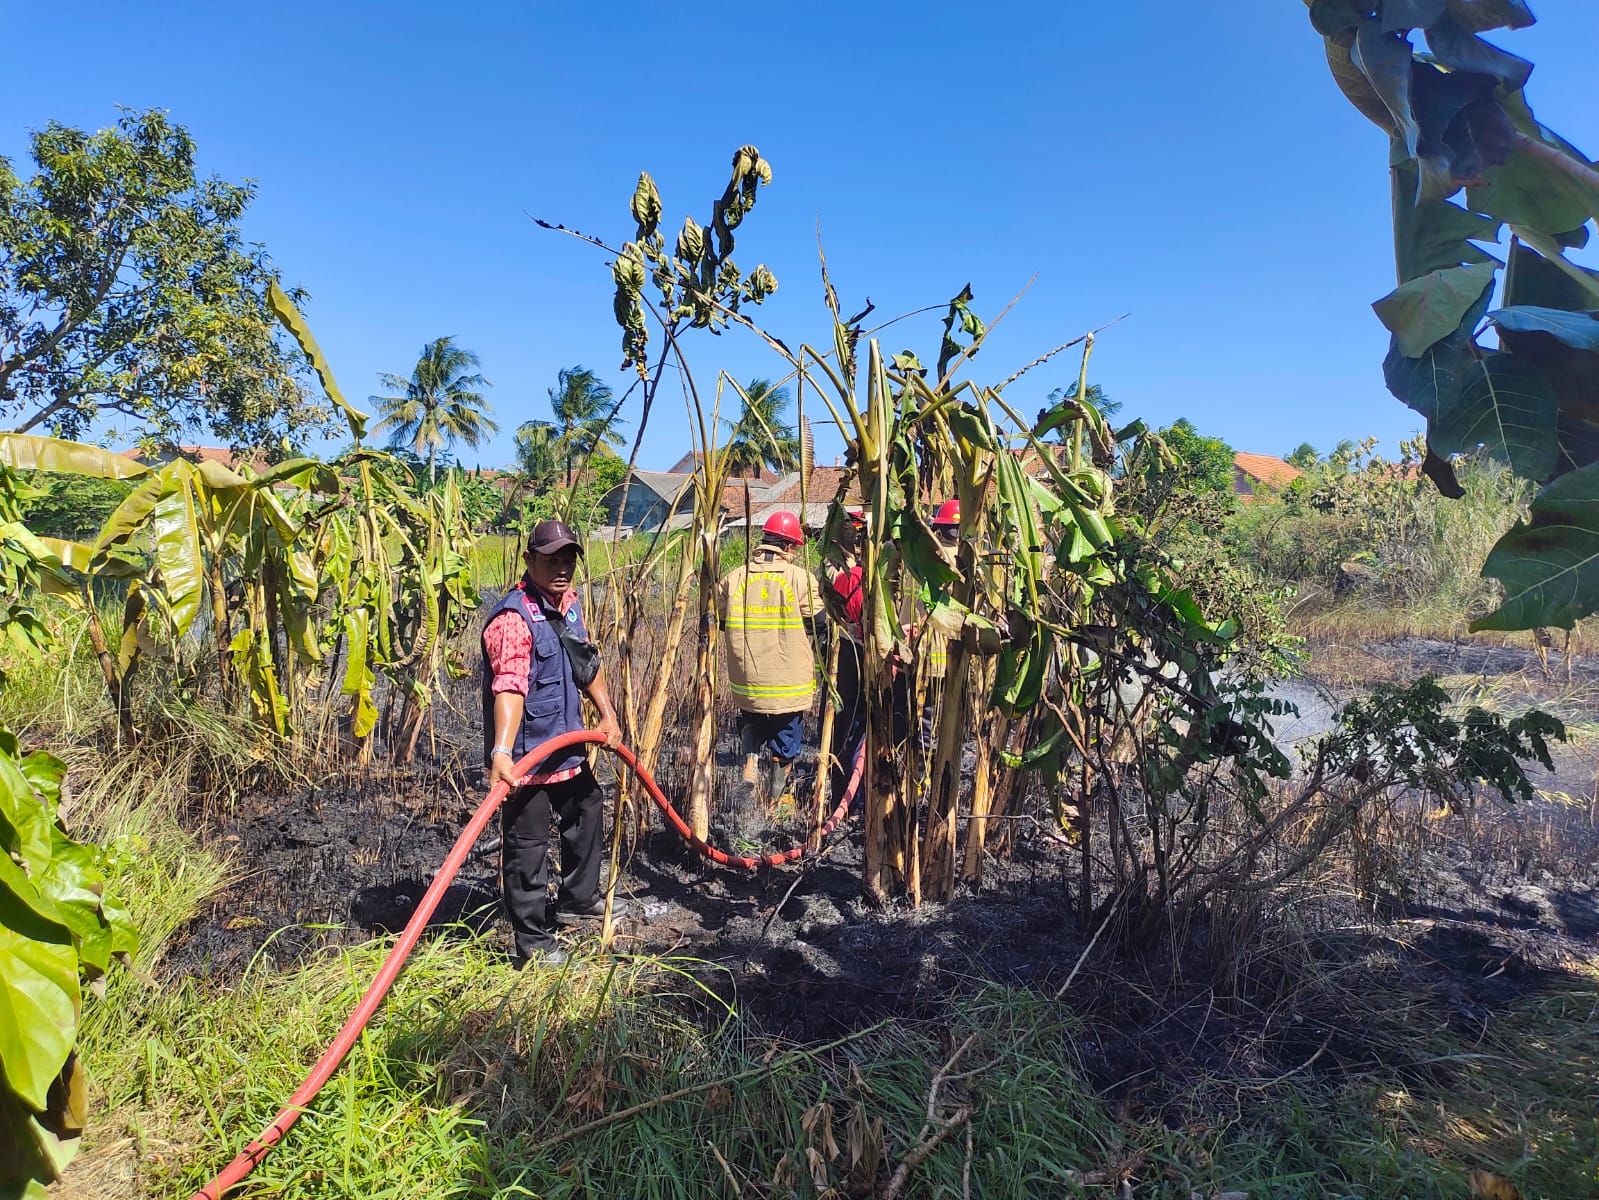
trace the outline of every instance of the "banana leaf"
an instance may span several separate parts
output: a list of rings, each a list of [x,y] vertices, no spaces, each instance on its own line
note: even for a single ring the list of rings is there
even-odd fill
[[[291,333],[316,372],[327,395],[345,416],[353,440],[358,442],[364,437],[369,416],[357,410],[345,400],[336,382],[330,365],[300,312],[275,280],[269,283],[266,298],[269,309]]]
[[[0,433],[0,465],[14,469],[79,475],[105,479],[134,479],[149,476],[151,469],[133,458],[94,446],[62,439],[15,433]]]
[[[196,499],[189,472],[169,468],[163,475],[159,497],[151,513],[151,529],[155,544],[155,555],[176,637],[187,633],[199,613],[205,585],[205,563],[201,546],[199,517],[196,511]]]

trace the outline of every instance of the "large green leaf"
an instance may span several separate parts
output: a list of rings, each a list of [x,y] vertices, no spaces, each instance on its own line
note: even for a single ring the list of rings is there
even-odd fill
[[[1556,474],[1563,474],[1599,461],[1599,422],[1591,421],[1576,413],[1562,409],[1557,424],[1557,437],[1560,455]]]
[[[0,750],[0,855],[19,857],[29,871],[41,870],[50,858],[53,841],[52,808],[36,790],[19,761]]]
[[[1584,456],[1581,447],[1589,442],[1587,426],[1599,425],[1599,343],[1595,339],[1599,324],[1587,314],[1524,306],[1495,312],[1494,319],[1505,317],[1498,325],[1500,344],[1519,358],[1536,366],[1553,388],[1560,407],[1562,423],[1560,442],[1577,467],[1596,459]]]
[[[140,564],[113,554],[101,555],[97,560],[94,548],[85,544],[56,538],[35,538],[24,529],[14,530],[9,526],[0,527],[0,537],[13,535],[27,548],[41,568],[68,578],[78,575],[92,574],[101,578],[113,579],[130,578],[141,574],[142,568]]]
[[[1426,33],[1428,46],[1438,61],[1453,72],[1471,72],[1490,76],[1509,89],[1518,90],[1523,87],[1532,70],[1532,64],[1485,41],[1449,16],[1428,25]]]
[[[1349,54],[1351,63],[1360,71],[1381,101],[1389,116],[1390,128],[1396,130],[1411,158],[1417,157],[1421,131],[1412,110],[1411,91],[1413,54],[1409,40],[1401,35],[1385,32],[1379,19],[1369,18],[1359,23]]]
[[[1405,32],[1413,28],[1426,27],[1443,17],[1445,10],[1445,0],[1384,0],[1380,7],[1380,18],[1383,29],[1388,32]]]
[[[1466,369],[1477,353],[1473,333],[1489,307],[1493,289],[1490,284],[1467,311],[1456,331],[1433,345],[1419,357],[1407,357],[1399,350],[1397,338],[1391,338],[1390,350],[1383,363],[1385,381],[1392,394],[1429,420],[1441,409],[1453,404]]]
[[[243,476],[216,462],[206,459],[192,464],[192,471],[207,488],[219,493],[236,494],[252,488],[252,482]]]
[[[289,712],[287,702],[278,683],[277,674],[265,636],[259,631],[246,627],[236,633],[230,645],[234,664],[239,675],[247,681],[252,710],[257,719],[280,736],[286,736],[289,731]]]
[[[1593,206],[1564,173],[1556,170],[1521,147],[1516,147],[1504,164],[1490,171],[1488,184],[1468,189],[1468,203],[1502,221],[1553,235],[1575,228],[1591,217]]]
[[[1487,319],[1504,332],[1527,334],[1545,334],[1575,349],[1599,353],[1599,314],[1591,311],[1568,311],[1559,309],[1527,305],[1506,307],[1488,314]]]
[[[1456,332],[1465,316],[1493,282],[1496,264],[1490,262],[1436,270],[1404,284],[1372,305],[1378,316],[1394,336],[1400,352],[1409,358],[1418,358],[1436,343]]]
[[[104,890],[104,875],[100,868],[98,849],[77,843],[58,831],[49,862],[34,880],[41,894],[54,904],[57,917],[72,932],[81,967],[87,966],[91,975],[103,973],[108,967],[113,949],[112,931],[103,913],[101,897]]]
[[[1499,609],[1471,625],[1473,630],[1513,630],[1547,627],[1572,628],[1576,621],[1599,610],[1599,464],[1592,464],[1555,479],[1533,500],[1528,521],[1518,522],[1496,543],[1483,568],[1483,575],[1502,581],[1506,598]]]
[[[1466,363],[1452,404],[1441,404],[1429,424],[1428,444],[1441,457],[1470,452],[1480,446],[1523,478],[1542,480],[1553,474],[1556,460],[1556,424],[1558,402],[1552,385],[1535,365],[1508,353],[1490,353]]]
[[[1519,29],[1535,24],[1535,18],[1524,0],[1447,0],[1447,10],[1457,23],[1470,32],[1477,33],[1500,28]]]
[[[69,929],[46,914],[51,910],[18,866],[6,854],[0,854],[0,1068],[6,1084],[38,1112],[47,1109],[49,1088],[68,1059],[75,1037],[79,1005],[78,963]]]
[[[22,469],[113,479],[132,479],[150,475],[150,468],[132,458],[94,446],[61,439],[14,433],[0,433],[0,466]]]
[[[366,737],[375,725],[378,713],[371,696],[375,683],[375,675],[372,665],[371,613],[365,607],[354,607],[345,612],[345,621],[347,668],[341,692],[356,699],[351,732],[358,738]]]
[[[1501,223],[1446,201],[1417,205],[1414,199],[1417,189],[1418,168],[1414,160],[1404,159],[1393,167],[1393,196],[1396,265],[1401,282],[1407,283],[1435,271],[1467,264],[1491,263],[1495,260],[1471,241],[1498,241]]]
[[[99,560],[115,551],[138,548],[143,536],[147,531],[149,519],[162,493],[165,483],[165,474],[147,479],[127,496],[106,520],[95,542],[95,559],[91,561],[91,571],[97,567]]]
[[[1506,272],[1503,302],[1506,307],[1530,306],[1572,310],[1599,308],[1599,273],[1561,259],[1557,262],[1547,258],[1518,238],[1512,242]],[[1550,250],[1559,250],[1556,242]]]
[[[269,308],[291,333],[317,373],[326,393],[344,415],[353,439],[359,441],[364,437],[369,416],[357,410],[345,400],[335,380],[331,367],[304,319],[287,295],[274,279],[269,285],[266,298]]]
[[[200,540],[200,532],[194,492],[187,471],[169,469],[163,475],[161,492],[152,514],[151,526],[155,541],[156,560],[161,572],[161,582],[177,636],[186,634],[200,611],[205,582],[205,567]]]
[[[259,486],[282,483],[329,496],[339,491],[341,486],[337,471],[329,464],[310,458],[297,458],[279,463],[265,470],[255,481]]]

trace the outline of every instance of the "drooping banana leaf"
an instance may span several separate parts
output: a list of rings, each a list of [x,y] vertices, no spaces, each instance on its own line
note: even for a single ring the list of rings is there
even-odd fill
[[[187,463],[173,463],[162,473],[159,497],[151,513],[151,529],[155,544],[155,555],[173,624],[175,636],[181,637],[187,633],[200,611],[206,575],[194,489]]]
[[[98,447],[62,439],[15,433],[0,433],[0,466],[21,470],[30,470],[86,476],[104,479],[135,479],[149,476],[151,469],[133,458]]]
[[[266,299],[270,310],[290,332],[315,370],[327,395],[345,416],[353,440],[358,442],[364,437],[369,416],[357,410],[345,400],[336,382],[330,365],[303,317],[284,291],[275,280],[269,283]]]

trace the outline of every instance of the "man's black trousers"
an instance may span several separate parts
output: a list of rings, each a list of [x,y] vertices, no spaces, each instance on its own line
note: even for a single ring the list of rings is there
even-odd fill
[[[592,903],[598,896],[602,858],[603,794],[590,768],[585,763],[578,775],[566,781],[520,788],[505,801],[501,811],[502,852],[501,869],[503,898],[512,928],[516,954],[526,956],[554,947],[555,909],[548,897],[550,839],[552,812],[559,822],[560,852],[559,903],[567,902],[580,909]]]

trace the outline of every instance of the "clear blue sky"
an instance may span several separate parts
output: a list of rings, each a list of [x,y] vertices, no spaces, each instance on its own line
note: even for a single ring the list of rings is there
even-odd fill
[[[1183,415],[1242,449],[1274,453],[1373,433],[1391,446],[1418,424],[1382,387],[1386,336],[1367,305],[1392,287],[1385,138],[1338,95],[1300,0],[1199,4],[1128,0],[1113,5],[992,3],[671,5],[334,3],[6,4],[10,52],[0,82],[0,151],[21,167],[26,131],[51,119],[96,128],[113,122],[116,105],[166,108],[197,137],[203,171],[260,182],[246,230],[312,298],[305,310],[348,396],[364,399],[383,370],[407,374],[425,340],[448,333],[481,355],[502,434],[464,463],[504,464],[516,423],[548,414],[546,392],[560,367],[583,363],[625,387],[601,253],[532,225],[532,213],[620,241],[632,232],[626,204],[641,168],[658,179],[671,228],[688,212],[704,223],[738,144],[756,143],[776,173],[740,234],[739,264],[768,263],[782,287],[758,316],[791,345],[827,337],[814,251],[818,219],[842,303],[888,315],[943,301],[970,280],[979,314],[993,317],[1036,272],[1038,279],[973,365],[992,382],[1047,348],[1129,311],[1132,316],[1101,337],[1091,375],[1131,414],[1162,424]],[[1527,91],[1543,119],[1592,155],[1599,147],[1591,68],[1599,42],[1599,6],[1588,0],[1541,0],[1538,26],[1496,40],[1539,64]],[[780,365],[744,331],[693,342],[700,377],[774,375]],[[689,444],[681,401],[664,391],[639,461],[666,466]],[[1065,355],[1008,393],[1023,411],[1076,373]],[[936,354],[938,324],[930,315],[888,331],[884,349]]]

